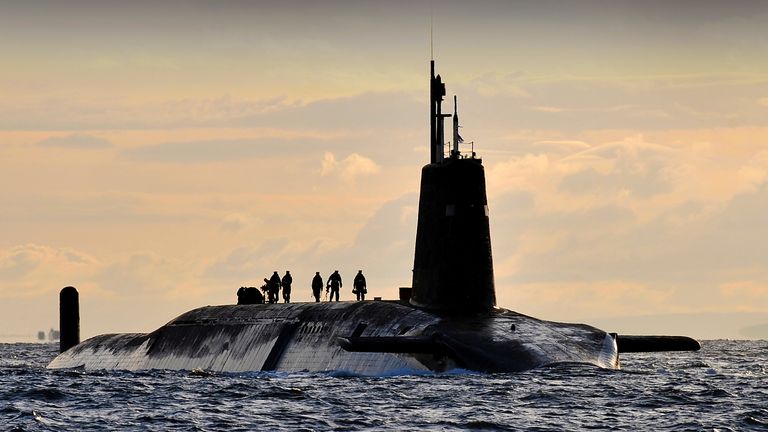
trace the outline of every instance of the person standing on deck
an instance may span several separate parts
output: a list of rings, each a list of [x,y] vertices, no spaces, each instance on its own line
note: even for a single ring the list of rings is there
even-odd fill
[[[339,302],[339,292],[342,285],[342,279],[337,269],[329,276],[326,287],[326,290],[330,289],[330,294],[329,301],[333,301],[335,294],[336,301]]]
[[[270,303],[277,303],[279,298],[279,293],[281,285],[281,280],[279,274],[275,270],[269,281],[269,285]]]
[[[365,295],[367,292],[367,288],[365,276],[362,274],[362,270],[359,270],[357,275],[355,277],[353,283],[353,293],[356,294],[358,302],[365,300]]]
[[[323,282],[322,278],[317,271],[312,281],[312,292],[315,299],[315,302],[319,302],[322,291],[323,286]]]
[[[281,282],[283,293],[283,298],[285,303],[290,303],[291,288],[292,282],[292,277],[290,271],[286,271],[285,275],[282,277]]]

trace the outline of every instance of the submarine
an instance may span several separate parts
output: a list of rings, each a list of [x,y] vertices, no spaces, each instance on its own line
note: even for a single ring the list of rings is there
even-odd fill
[[[364,375],[378,375],[463,370],[487,373],[524,371],[562,363],[581,363],[609,369],[619,369],[621,352],[694,351],[701,347],[696,340],[683,336],[651,336],[617,335],[588,325],[546,321],[496,306],[488,206],[483,162],[473,151],[465,154],[459,150],[458,117],[454,98],[454,114],[443,113],[442,104],[447,88],[430,60],[430,162],[422,168],[412,282],[412,287],[400,288],[399,299],[311,303],[251,304],[207,306],[188,311],[151,333],[104,334],[79,342],[78,292],[72,287],[63,288],[60,295],[61,353],[48,364],[49,369],[78,368],[88,370],[198,370],[233,373],[267,371],[296,372],[342,372]],[[445,118],[453,117],[453,143],[445,154]]]

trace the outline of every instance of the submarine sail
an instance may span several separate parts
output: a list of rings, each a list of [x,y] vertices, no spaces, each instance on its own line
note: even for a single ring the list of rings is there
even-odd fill
[[[107,334],[94,337],[66,349],[48,364],[49,369],[78,368],[93,370],[199,369],[224,372],[263,371],[341,371],[369,375],[430,371],[439,372],[457,368],[485,372],[507,372],[522,371],[558,363],[585,363],[604,368],[619,368],[619,352],[698,350],[697,341],[686,337],[628,336],[624,338],[588,325],[545,321],[496,306],[485,174],[481,160],[472,152],[465,156],[458,150],[458,124],[455,120],[453,149],[446,158],[444,150],[444,120],[451,114],[443,114],[441,105],[446,87],[430,62],[430,163],[422,168],[412,287],[400,300],[206,306],[188,311],[151,333]]]
[[[473,156],[462,158],[456,142],[448,158],[444,158],[444,118],[451,115],[442,114],[441,105],[446,89],[439,76],[434,76],[434,61],[431,61],[430,100],[431,113],[430,130],[432,155],[431,163],[423,167],[422,171],[414,261],[411,304],[426,309],[455,313],[487,312],[496,305],[485,175],[481,160]]]

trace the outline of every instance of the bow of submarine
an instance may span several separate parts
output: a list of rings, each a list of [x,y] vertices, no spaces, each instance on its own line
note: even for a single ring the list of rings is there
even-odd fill
[[[541,320],[506,309],[495,309],[491,312],[460,316],[445,315],[417,335],[376,337],[364,336],[341,338],[340,343],[345,350],[355,352],[375,352],[408,353],[431,370],[440,372],[453,369],[462,369],[484,372],[519,372],[559,363],[583,363],[605,368],[619,368],[617,344],[613,336],[599,329],[587,325],[562,323]]]

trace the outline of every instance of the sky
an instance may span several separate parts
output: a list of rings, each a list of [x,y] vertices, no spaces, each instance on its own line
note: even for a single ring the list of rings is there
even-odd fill
[[[197,305],[234,304],[239,286],[257,286],[274,271],[294,274],[293,300],[310,301],[310,281],[317,270],[324,278],[337,268],[348,284],[360,268],[367,275],[370,295],[396,299],[398,287],[411,285],[420,168],[429,161],[428,94],[430,51],[451,96],[458,95],[462,135],[483,160],[486,170],[498,306],[545,319],[586,323],[623,334],[684,334],[700,338],[768,338],[768,3],[760,1],[403,1],[381,2],[337,1],[24,1],[3,0],[0,13],[0,341],[33,340],[37,331],[58,327],[58,290],[72,284],[81,292],[81,337],[111,332],[151,331]],[[354,299],[344,287],[341,299]]]

